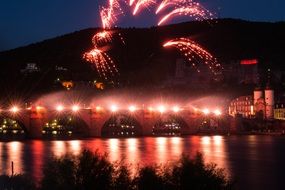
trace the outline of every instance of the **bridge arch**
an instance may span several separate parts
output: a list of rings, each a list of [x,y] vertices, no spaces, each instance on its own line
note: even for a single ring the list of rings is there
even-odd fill
[[[14,136],[17,137],[25,137],[27,136],[29,131],[27,127],[24,122],[19,119],[11,117],[11,116],[2,115],[1,117],[0,115],[0,137],[2,138]]]
[[[104,124],[102,127],[101,132],[101,136],[104,137],[130,137],[141,136],[142,134],[142,127],[141,125],[136,118],[136,117],[130,114],[122,113],[116,113],[118,114],[113,114]]]
[[[187,131],[189,127],[187,123],[182,116],[180,116],[176,114],[163,114],[158,118],[154,124],[152,131],[152,134],[155,136],[179,136],[185,134],[185,131]]]
[[[68,113],[64,113],[66,114],[53,114],[49,115],[42,127],[42,133],[44,137],[70,137],[74,136],[79,137],[86,137],[88,136],[90,131],[89,126],[83,118],[79,115]]]

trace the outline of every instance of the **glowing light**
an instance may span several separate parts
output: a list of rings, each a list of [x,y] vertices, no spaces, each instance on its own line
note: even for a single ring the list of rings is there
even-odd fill
[[[117,112],[118,111],[118,107],[116,105],[112,105],[110,109],[111,109],[111,112]]]
[[[206,115],[208,115],[210,113],[209,109],[206,108],[201,111]]]
[[[99,106],[95,106],[97,107],[95,108],[97,112],[102,111],[103,108]]]
[[[10,110],[13,114],[14,112],[14,114],[19,112],[20,110],[17,106],[13,106]]]
[[[57,105],[56,107],[56,111],[61,112],[64,110],[64,106],[62,105]]]
[[[152,107],[148,107],[148,111],[151,112],[155,111],[154,110],[154,108]]]
[[[164,105],[160,105],[158,108],[158,110],[160,113],[164,113],[166,111],[166,107]]]
[[[217,108],[214,112],[215,115],[218,116],[222,115],[222,112],[218,109]]]
[[[133,15],[136,15],[140,10],[144,8],[148,8],[149,6],[154,4],[156,3],[155,0],[138,0],[135,6],[133,13]]]
[[[180,38],[178,39],[172,40],[167,42],[162,46],[165,47],[174,47],[178,49],[183,55],[190,64],[191,66],[197,70],[197,72],[201,72],[200,71],[197,66],[197,63],[201,63],[205,64],[212,73],[216,76],[221,74],[221,69],[222,69],[221,65],[216,61],[218,60],[211,55],[211,54],[196,43],[194,41],[187,38]]]
[[[180,109],[178,106],[174,106],[172,110],[173,110],[173,112],[177,113],[181,110]]]
[[[40,106],[36,106],[36,111],[40,111],[44,109],[44,108]]]
[[[78,112],[80,109],[81,108],[77,105],[73,105],[72,108],[73,113],[74,112]]]
[[[135,112],[137,109],[137,107],[133,105],[132,104],[129,108],[130,113],[131,112]]]

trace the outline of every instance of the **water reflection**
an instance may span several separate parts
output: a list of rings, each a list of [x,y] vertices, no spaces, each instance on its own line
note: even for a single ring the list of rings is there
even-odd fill
[[[0,143],[0,148],[1,158],[0,162],[1,166],[1,174],[8,174],[8,175],[12,174],[12,161],[13,163],[13,170],[14,174],[18,174],[23,172],[23,168],[24,164],[23,165],[23,160],[22,155],[23,157],[23,150],[22,152],[23,146],[23,144],[19,142],[8,142],[6,143]]]
[[[109,147],[108,156],[109,154],[110,161],[114,162],[119,161],[121,160],[119,148],[119,139],[110,139],[108,140],[108,144],[107,146]]]
[[[223,168],[225,168],[227,173],[230,175],[231,175],[228,165],[227,155],[228,151],[225,148],[225,141],[224,137],[220,136],[214,136],[208,137],[210,136],[206,136],[201,138],[201,152],[204,156],[206,162],[209,163],[214,163],[218,165],[218,167]]]
[[[285,137],[278,140],[278,151],[274,150],[275,137],[269,137],[247,136],[240,137],[234,136],[227,137],[221,136],[192,136],[190,137],[160,137],[156,138],[152,137],[123,139],[93,139],[66,141],[41,141],[37,140],[33,141],[17,142],[0,142],[0,165],[1,167],[0,174],[11,174],[11,161],[14,161],[14,169],[15,173],[21,173],[26,172],[32,175],[35,179],[40,179],[43,165],[53,156],[60,157],[67,153],[75,155],[79,155],[83,149],[88,149],[92,151],[98,150],[99,153],[107,153],[111,162],[124,160],[125,163],[132,164],[132,171],[136,171],[137,164],[144,165],[167,163],[172,163],[177,161],[182,153],[186,154],[192,157],[199,151],[204,155],[206,162],[213,162],[226,169],[229,175],[238,174],[243,177],[243,180],[252,180],[258,176],[258,180],[256,184],[264,179],[267,173],[273,173],[278,166],[274,165],[275,161],[282,157],[275,155],[280,154],[284,154],[281,149],[285,149]],[[258,173],[263,169],[267,172],[263,174]],[[267,163],[268,167],[265,167],[263,163]],[[244,173],[240,173],[242,167]]]
[[[68,151],[69,153],[77,156],[78,155],[79,155],[82,149],[81,148],[81,141],[79,140],[71,140],[73,141],[68,141],[67,143],[68,147]]]
[[[52,153],[55,157],[60,157],[66,154],[66,145],[65,143],[67,142],[63,141],[52,141],[51,149]]]

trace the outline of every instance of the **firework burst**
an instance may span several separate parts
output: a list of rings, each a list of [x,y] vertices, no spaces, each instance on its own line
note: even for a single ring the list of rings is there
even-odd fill
[[[140,10],[144,8],[148,8],[150,6],[155,4],[157,2],[154,0],[138,0],[135,5],[135,7],[133,11],[133,15],[136,15]]]
[[[210,11],[204,8],[201,4],[195,2],[189,1],[188,1],[180,0],[182,1],[176,0],[172,1],[165,1],[161,3],[156,12],[158,13],[167,6],[170,5],[176,5],[174,9],[167,14],[163,16],[161,20],[159,21],[158,25],[160,25],[164,23],[174,17],[183,15],[185,16],[189,16],[195,19],[195,20],[199,20],[212,19],[213,15]]]
[[[94,49],[89,52],[85,53],[83,56],[84,59],[89,62],[94,64],[95,67],[98,72],[98,74],[106,80],[109,80],[117,77],[118,75],[118,71],[114,62],[109,55],[105,52],[99,49],[94,48]]]
[[[103,44],[106,44],[111,42],[112,40],[112,33],[114,32],[105,30],[104,31],[96,33],[93,37],[92,40],[94,47],[97,47]]]
[[[209,52],[193,41],[187,38],[181,38],[173,40],[167,42],[162,46],[165,47],[174,47],[178,49],[184,56],[191,65],[199,72],[201,71],[198,68],[197,63],[203,63],[208,66],[209,70],[215,75],[219,75],[221,70],[221,65],[218,63],[216,58],[212,56]]]

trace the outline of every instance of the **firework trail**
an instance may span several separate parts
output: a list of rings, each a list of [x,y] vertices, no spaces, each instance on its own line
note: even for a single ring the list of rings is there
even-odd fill
[[[112,28],[118,19],[118,16],[124,13],[123,12],[123,11],[120,4],[118,0],[109,0],[108,7],[101,7],[100,12],[101,19],[102,25],[104,29],[108,29]]]
[[[132,6],[135,1],[136,0],[130,0],[129,2],[129,6]]]
[[[211,12],[198,3],[190,1],[189,1],[185,4],[186,1],[181,1],[175,0],[175,1],[168,2],[170,1],[165,1],[165,3],[160,5],[157,10],[157,12],[159,12],[168,5],[174,4],[177,5],[173,10],[164,16],[163,17],[159,22],[158,25],[160,25],[167,21],[176,16],[180,16],[181,15],[193,17],[196,21],[197,20],[211,19],[213,16]]]
[[[210,71],[215,75],[219,75],[222,68],[220,64],[217,61],[215,57],[214,57],[206,50],[193,41],[187,38],[180,38],[178,39],[172,40],[167,42],[162,46],[165,47],[174,47],[178,49],[185,57],[198,72],[200,72],[200,71],[197,67],[196,63],[201,63],[201,62],[207,65]]]
[[[106,53],[99,49],[94,48],[91,51],[84,54],[83,57],[86,61],[93,63],[95,67],[98,72],[98,74],[106,80],[108,80],[117,76],[118,76],[118,71],[115,64],[114,63],[110,56]]]
[[[134,12],[133,10],[133,15],[136,15],[140,10],[144,8],[148,8],[150,6],[155,4],[157,2],[154,0],[138,0],[135,5]]]
[[[192,0],[163,0],[159,5],[156,11],[156,15],[157,14],[167,7],[170,6],[178,6],[182,4],[183,5],[185,5],[188,1],[188,3],[192,3]]]

